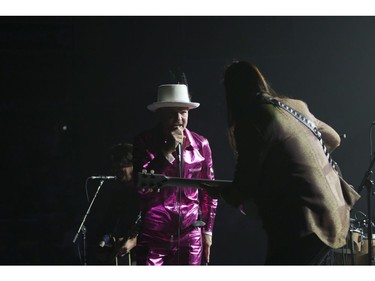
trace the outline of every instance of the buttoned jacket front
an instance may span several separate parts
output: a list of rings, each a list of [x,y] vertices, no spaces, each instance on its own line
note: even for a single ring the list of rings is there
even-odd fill
[[[183,230],[189,228],[199,217],[199,210],[202,214],[201,219],[206,223],[202,229],[203,233],[212,233],[216,214],[217,203],[217,199],[213,199],[206,191],[190,187],[163,186],[160,191],[141,193],[142,224],[144,229],[161,231],[172,234],[177,232],[178,229]],[[134,161],[133,161],[135,176],[144,169],[148,171],[153,170],[155,174],[161,174],[173,177],[180,177],[178,161],[169,162],[163,154],[160,149],[165,140],[162,134],[161,126],[157,127],[142,133],[135,138],[134,143]],[[185,143],[183,149],[183,169],[182,178],[207,179],[214,180],[214,175],[211,150],[207,139],[198,134],[187,129],[184,129]]]

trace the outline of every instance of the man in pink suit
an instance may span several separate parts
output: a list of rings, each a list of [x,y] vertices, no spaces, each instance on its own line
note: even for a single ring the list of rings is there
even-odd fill
[[[205,190],[183,186],[165,186],[158,190],[151,190],[147,188],[139,190],[141,202],[142,224],[138,239],[137,250],[137,265],[198,265],[209,262],[212,235],[218,200],[210,196]],[[160,121],[157,126],[136,136],[134,140],[134,170],[135,176],[144,169],[155,173],[173,177],[188,178],[214,179],[214,175],[211,150],[208,140],[204,137],[187,129],[189,111],[196,108],[201,104],[191,101],[187,86],[183,84],[167,84],[158,86],[158,97],[157,101],[149,105],[148,109],[156,114]]]

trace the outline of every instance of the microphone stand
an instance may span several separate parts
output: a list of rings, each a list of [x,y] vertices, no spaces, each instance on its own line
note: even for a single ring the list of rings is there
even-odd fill
[[[76,243],[76,241],[80,232],[82,232],[83,236],[83,260],[84,260],[83,264],[86,265],[87,265],[86,246],[86,234],[87,230],[84,224],[90,212],[94,202],[100,189],[104,182],[104,180],[101,180],[96,192],[91,202],[90,203],[85,215],[75,236],[73,240],[73,243]]]
[[[181,187],[178,187],[179,213],[177,236],[177,262],[179,266],[180,260],[180,243],[181,219]],[[182,178],[183,176],[183,163],[182,146],[180,142],[177,147],[177,152],[179,167],[179,177]]]
[[[372,187],[374,184],[373,180],[371,180],[372,174],[373,174],[372,170],[371,170],[375,162],[375,155],[374,155],[366,172],[364,176],[357,192],[360,194],[364,187],[368,188],[367,189],[367,223],[368,251],[368,264],[371,265],[373,264],[373,254],[372,249],[373,245],[372,236],[372,210],[371,205],[373,192],[372,191]]]

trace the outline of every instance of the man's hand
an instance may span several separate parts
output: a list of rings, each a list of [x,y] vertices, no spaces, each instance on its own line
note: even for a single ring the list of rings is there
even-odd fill
[[[163,148],[163,152],[166,154],[172,154],[176,149],[178,145],[179,144],[183,144],[184,139],[185,137],[183,133],[183,129],[181,126],[177,126],[171,131],[167,137],[167,141],[164,146]]]
[[[137,241],[137,237],[133,237],[126,240],[125,242],[121,247],[118,253],[118,255],[122,256],[130,252],[136,245]],[[121,239],[120,237],[119,241],[120,241],[124,238]]]

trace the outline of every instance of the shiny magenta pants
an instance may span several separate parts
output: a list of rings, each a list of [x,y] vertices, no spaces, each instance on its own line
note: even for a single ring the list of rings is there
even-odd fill
[[[200,265],[202,256],[202,238],[201,229],[197,227],[190,227],[186,230],[174,233],[168,233],[157,231],[142,231],[137,240],[136,255],[137,265]]]

